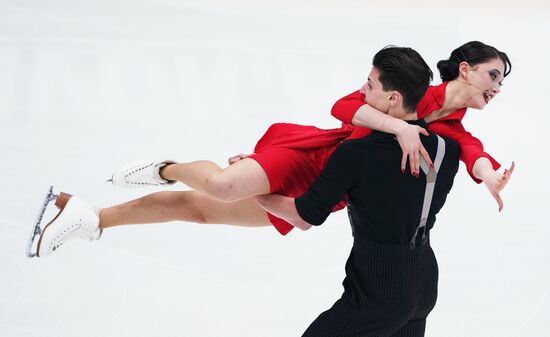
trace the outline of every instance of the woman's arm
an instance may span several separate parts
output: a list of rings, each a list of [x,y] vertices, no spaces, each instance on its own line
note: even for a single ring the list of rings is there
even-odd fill
[[[429,165],[432,164],[431,159],[420,141],[419,134],[428,135],[426,130],[416,125],[411,125],[404,121],[388,115],[372,107],[364,102],[364,95],[359,91],[355,92],[342,98],[335,103],[331,111],[332,116],[340,120],[345,124],[350,124],[396,135],[398,141],[403,153],[401,167],[403,172],[408,158],[412,174],[416,174],[419,172],[420,158],[420,154]]]
[[[460,147],[460,158],[465,164],[468,172],[472,179],[477,183],[483,182],[499,206],[499,212],[503,207],[503,202],[499,194],[504,188],[509,180],[514,170],[515,165],[513,162],[511,168],[501,173],[497,172],[501,165],[491,156],[485,152],[482,142],[464,129],[463,125],[458,120],[446,121],[438,121],[436,120],[429,125],[430,131],[434,132],[441,136],[447,137],[457,141]]]
[[[356,112],[361,106],[365,105],[364,96],[359,90],[350,94],[339,99],[333,106],[331,110],[331,115],[342,122],[342,123],[352,125],[352,120]]]
[[[476,177],[483,181],[485,185],[495,200],[496,200],[499,207],[499,213],[503,208],[503,202],[500,196],[500,192],[503,190],[510,179],[515,167],[515,163],[513,161],[510,169],[505,169],[502,174],[494,170],[490,160],[485,157],[479,157],[475,162],[473,168],[473,172]]]

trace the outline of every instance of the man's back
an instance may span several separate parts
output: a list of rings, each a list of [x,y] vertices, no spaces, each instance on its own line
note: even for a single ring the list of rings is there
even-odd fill
[[[317,179],[308,192],[296,200],[296,206],[301,218],[314,225],[320,225],[328,215],[334,201],[346,193],[348,197],[350,215],[354,228],[355,235],[379,242],[398,244],[404,244],[409,242],[420,222],[426,191],[426,175],[423,171],[418,178],[411,176],[407,170],[404,174],[400,169],[401,150],[393,135],[377,132],[369,136],[358,140],[346,141],[335,151],[321,176]],[[432,227],[437,213],[442,207],[451,188],[458,168],[459,149],[456,143],[450,140],[444,140],[444,154],[438,169],[427,224],[428,229]],[[439,138],[433,134],[428,137],[421,137],[424,146],[435,163]],[[423,121],[410,122],[424,126]]]

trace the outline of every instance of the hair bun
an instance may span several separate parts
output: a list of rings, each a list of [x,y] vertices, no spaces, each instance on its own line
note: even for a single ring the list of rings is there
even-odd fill
[[[458,75],[459,71],[458,67],[458,63],[452,60],[442,60],[437,63],[437,67],[439,71],[442,81],[450,81],[455,79]]]

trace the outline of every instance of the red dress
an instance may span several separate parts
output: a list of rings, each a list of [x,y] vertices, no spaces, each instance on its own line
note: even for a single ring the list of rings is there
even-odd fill
[[[292,197],[298,197],[304,193],[321,173],[333,151],[343,140],[361,138],[371,133],[371,129],[352,126],[351,122],[355,112],[364,104],[364,95],[357,91],[342,98],[335,103],[332,109],[332,115],[343,122],[341,128],[324,130],[311,126],[283,123],[273,124],[266,132],[258,142],[251,157],[259,163],[267,174],[270,185],[270,192]],[[429,124],[429,130],[443,136],[451,138],[459,143],[461,152],[460,159],[465,162],[469,173],[474,180],[479,183],[479,179],[475,178],[472,171],[474,162],[480,157],[488,157],[496,171],[501,165],[483,150],[482,143],[465,130],[461,123],[467,108],[456,111],[445,117]],[[445,90],[447,81],[437,86],[430,86],[418,106],[417,112],[419,118],[423,118],[430,113],[441,108],[445,97]],[[267,212],[269,220],[283,236],[295,227],[285,221]],[[346,207],[346,201],[343,200],[334,207],[333,212]]]
[[[314,181],[321,173],[332,153],[341,142],[350,136],[355,127],[348,125],[335,129],[320,129],[316,127],[285,123],[276,123],[271,126],[257,143],[253,154],[249,157],[255,160],[261,165],[267,176],[270,184],[270,192],[291,197],[298,197],[305,193]],[[291,224],[267,212],[268,217],[273,226],[284,236],[294,228]],[[344,199],[334,207],[333,211],[339,210],[347,206]]]

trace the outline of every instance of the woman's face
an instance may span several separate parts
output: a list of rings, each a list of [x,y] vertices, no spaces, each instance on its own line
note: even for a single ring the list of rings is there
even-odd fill
[[[482,109],[499,93],[504,77],[504,64],[500,58],[495,58],[483,63],[478,64],[472,67],[468,65],[464,66],[464,72],[461,67],[461,73],[465,80],[471,87],[470,97],[466,102],[466,106],[476,109]]]

